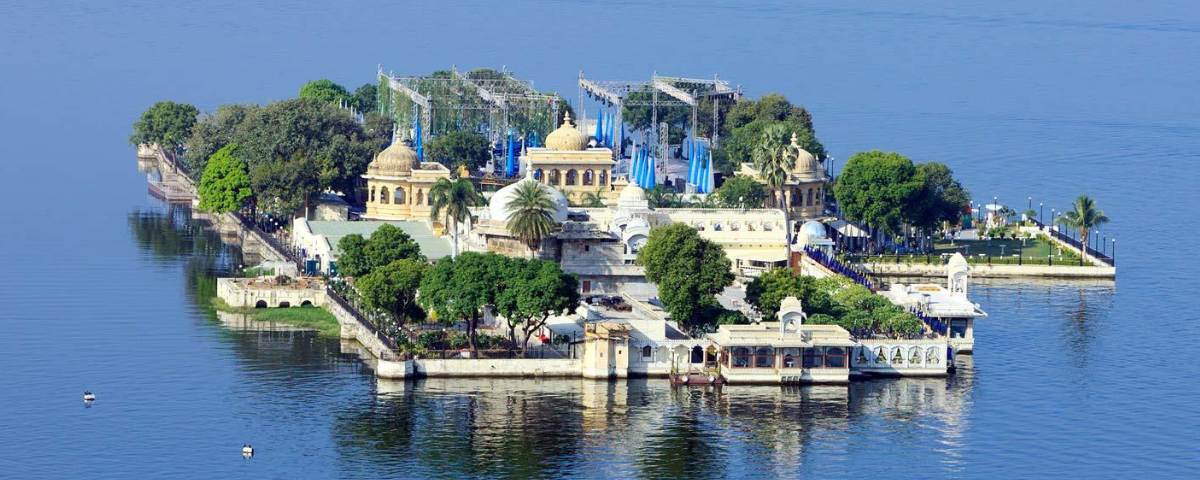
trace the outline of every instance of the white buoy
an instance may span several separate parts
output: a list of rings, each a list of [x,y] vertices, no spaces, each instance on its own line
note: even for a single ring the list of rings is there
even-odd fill
[[[244,458],[249,458],[253,456],[254,452],[254,450],[252,446],[248,444],[247,444],[243,446],[242,450],[242,454]]]
[[[91,392],[89,391],[85,391],[84,394],[84,401],[87,402],[92,402],[96,400],[96,396]]]

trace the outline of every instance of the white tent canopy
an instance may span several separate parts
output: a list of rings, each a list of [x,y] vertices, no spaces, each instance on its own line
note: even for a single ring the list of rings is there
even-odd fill
[[[835,229],[840,236],[851,237],[869,237],[868,233],[860,228],[843,220],[834,220],[828,224]]]

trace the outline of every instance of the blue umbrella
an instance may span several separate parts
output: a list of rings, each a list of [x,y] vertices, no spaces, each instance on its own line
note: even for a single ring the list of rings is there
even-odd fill
[[[598,145],[603,144],[603,113],[599,111],[596,119],[595,138]]]
[[[423,154],[423,150],[422,133],[421,124],[419,118],[414,120],[415,126],[414,125],[415,147],[419,162],[420,161],[424,161]]]
[[[507,145],[506,172],[507,176],[512,176],[516,175],[516,165],[514,159],[514,149],[513,134],[510,130],[508,134]]]

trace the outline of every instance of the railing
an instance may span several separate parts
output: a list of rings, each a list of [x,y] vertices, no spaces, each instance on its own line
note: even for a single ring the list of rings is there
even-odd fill
[[[825,253],[820,250],[810,247],[805,247],[804,251],[807,256],[824,266],[833,272],[846,277],[857,283],[873,291],[874,287],[868,276],[869,273],[860,267],[844,264],[836,259],[828,257]]]
[[[574,358],[569,348],[565,353],[549,345],[527,348],[523,351],[519,349],[483,349],[472,352],[466,349],[431,349],[425,351],[423,358],[438,359],[460,359],[464,360],[479,359],[567,359]]]
[[[339,294],[331,287],[327,285],[326,290],[327,295],[344,310],[350,313],[358,323],[369,331],[395,354],[398,348],[395,342],[389,337],[381,332],[374,324],[364,317]]]
[[[1104,263],[1110,266],[1115,266],[1115,258],[1103,252],[1098,251],[1069,236],[1062,233],[1053,228],[1049,228],[1039,220],[1031,218],[1029,220],[1046,232],[1054,239],[1073,247],[1081,251],[1086,251],[1088,256]]]

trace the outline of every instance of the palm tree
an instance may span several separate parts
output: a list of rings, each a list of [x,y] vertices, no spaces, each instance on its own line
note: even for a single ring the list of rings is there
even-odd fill
[[[710,194],[700,198],[695,199],[690,203],[690,207],[702,209],[714,209],[720,207],[714,195]]]
[[[601,192],[599,190],[596,192],[590,192],[584,193],[581,197],[581,206],[585,208],[602,208],[605,206]]]
[[[535,181],[524,181],[519,183],[515,191],[515,195],[507,205],[508,218],[506,224],[507,229],[518,237],[520,241],[528,246],[532,254],[536,252],[542,240],[551,233],[555,220],[553,215],[555,204],[548,190]]]
[[[452,257],[456,257],[458,252],[458,223],[471,221],[470,207],[481,206],[485,203],[483,197],[475,189],[473,184],[467,179],[451,180],[447,178],[441,178],[429,189],[429,196],[432,200],[431,219],[436,221],[444,211],[447,223],[452,223]]]
[[[1109,218],[1102,211],[1097,209],[1095,201],[1086,195],[1080,195],[1073,204],[1074,210],[1064,212],[1057,220],[1057,223],[1077,230],[1081,233],[1083,260],[1087,259],[1086,245],[1090,230],[1109,222]]]
[[[765,180],[769,189],[773,190],[776,195],[777,207],[786,211],[786,207],[782,189],[793,167],[795,153],[790,148],[787,128],[783,125],[770,125],[763,130],[753,150],[753,159],[759,171],[759,175]]]
[[[680,202],[678,196],[672,191],[665,188],[661,184],[656,186],[647,192],[647,199],[648,205],[652,208],[674,208],[679,206]]]

